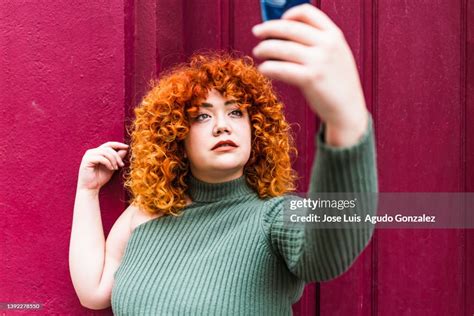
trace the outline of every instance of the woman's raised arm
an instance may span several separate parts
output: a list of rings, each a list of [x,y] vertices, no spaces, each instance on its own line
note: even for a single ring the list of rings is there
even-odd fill
[[[269,59],[259,65],[258,70],[270,78],[282,81],[300,88],[312,110],[321,120],[323,125],[317,136],[317,155],[313,165],[310,183],[310,198],[324,192],[368,192],[370,197],[375,197],[374,193],[378,191],[375,144],[372,118],[367,110],[355,60],[342,32],[326,14],[312,5],[304,4],[290,9],[278,20],[271,20],[256,26],[252,29],[253,34],[262,40],[253,50],[254,55],[261,59]],[[373,231],[373,226],[363,223],[342,228],[317,228],[316,225],[309,224],[291,227],[285,223],[283,214],[287,206],[285,196],[269,207],[270,211],[264,215],[264,224],[273,250],[283,257],[290,271],[305,282],[329,280],[346,271],[368,243]],[[376,201],[369,200],[364,211],[368,214],[374,214],[376,210]],[[306,213],[313,217],[324,213],[305,209]]]

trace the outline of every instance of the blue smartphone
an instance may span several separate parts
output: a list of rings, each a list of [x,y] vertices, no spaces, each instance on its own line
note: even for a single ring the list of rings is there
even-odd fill
[[[284,12],[292,7],[306,3],[311,3],[311,0],[260,0],[262,20],[265,21],[273,19],[280,19]]]

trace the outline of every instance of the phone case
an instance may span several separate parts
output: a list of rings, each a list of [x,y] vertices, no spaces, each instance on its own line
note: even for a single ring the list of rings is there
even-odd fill
[[[287,9],[305,3],[311,3],[311,0],[260,0],[262,20],[265,21],[273,19],[279,19]]]

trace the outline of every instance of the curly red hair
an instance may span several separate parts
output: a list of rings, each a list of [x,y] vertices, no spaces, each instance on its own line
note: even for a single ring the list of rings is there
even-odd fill
[[[135,117],[128,132],[131,137],[130,152],[130,172],[125,172],[125,186],[131,193],[130,201],[151,214],[164,214],[179,215],[186,203],[186,194],[188,187],[186,180],[189,169],[189,163],[186,158],[183,141],[190,130],[190,122],[197,114],[199,104],[205,99],[213,87],[225,97],[231,97],[238,100],[241,107],[247,108],[252,129],[251,150],[250,158],[244,168],[247,183],[256,191],[260,198],[275,197],[296,189],[295,183],[297,176],[291,165],[292,153],[296,157],[297,152],[289,125],[283,113],[283,105],[277,98],[270,81],[256,70],[252,57],[247,56],[235,57],[225,52],[195,53],[188,63],[182,63],[162,73],[158,81],[152,80],[150,90],[134,110]]]

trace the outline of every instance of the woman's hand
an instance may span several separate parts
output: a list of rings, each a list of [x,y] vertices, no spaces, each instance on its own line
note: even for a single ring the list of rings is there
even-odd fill
[[[78,181],[78,190],[81,189],[93,191],[98,191],[106,183],[110,180],[115,170],[124,166],[123,159],[127,153],[128,145],[118,142],[108,142],[99,146],[99,147],[87,150],[82,159],[79,170]]]
[[[255,36],[261,39],[270,38],[259,43],[253,50],[254,56],[260,59],[278,59],[265,61],[258,66],[260,72],[269,77],[299,87],[312,109],[326,125],[326,143],[335,146],[349,146],[355,143],[366,130],[368,123],[368,114],[355,60],[342,32],[332,20],[324,12],[309,4],[304,4],[289,9],[280,20],[271,20],[255,26],[252,31]]]

